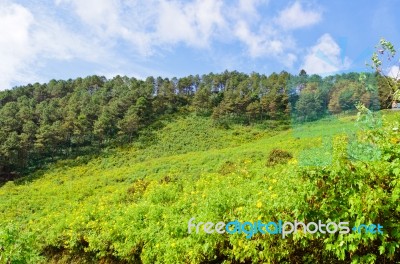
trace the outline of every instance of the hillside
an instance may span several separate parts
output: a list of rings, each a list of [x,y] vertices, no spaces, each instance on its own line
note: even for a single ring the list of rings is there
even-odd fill
[[[315,212],[309,201],[316,191],[312,176],[324,171],[334,171],[336,162],[344,162],[339,157],[345,143],[345,134],[356,130],[356,116],[344,116],[340,118],[325,119],[290,129],[284,125],[276,127],[277,123],[263,122],[249,126],[235,125],[228,129],[214,126],[210,118],[192,115],[178,116],[164,119],[158,129],[142,131],[137,141],[123,148],[110,148],[96,157],[87,160],[82,158],[62,160],[21,180],[8,182],[0,188],[0,262],[26,263],[206,263],[283,262],[306,262],[312,259],[339,260],[348,261],[351,256],[359,256],[362,260],[378,258],[399,260],[398,248],[399,244],[398,223],[393,222],[399,216],[399,207],[393,211],[399,196],[398,180],[390,183],[390,188],[375,189],[375,212],[365,208],[363,216],[353,211],[354,197],[361,189],[354,188],[354,192],[343,192],[340,201],[350,207],[348,212],[337,210],[349,221],[374,221],[378,217],[387,224],[392,221],[396,232],[387,234],[386,238],[368,235],[366,240],[355,234],[348,234],[349,239],[334,235],[314,237],[300,233],[284,239],[271,235],[255,235],[250,239],[246,239],[244,234],[228,235],[197,233],[188,234],[188,220],[194,216],[198,222],[258,221],[335,219],[328,200]],[[333,155],[334,162],[323,167],[303,166],[302,160],[316,158],[311,154],[307,157],[307,149],[321,145],[322,136],[332,138],[332,153],[325,153],[328,157]],[[369,170],[355,161],[352,169],[340,164],[344,171],[336,171],[337,175],[361,172],[372,177]],[[400,117],[399,113],[388,111],[384,113],[384,128],[393,133],[392,126]],[[382,177],[392,177],[395,167],[386,168],[384,158],[370,166],[375,170],[379,168]],[[293,158],[283,156],[281,160],[271,160],[269,153],[274,149],[289,152]],[[400,137],[391,137],[398,154]],[[335,243],[345,240],[348,246],[340,248]],[[391,213],[383,217],[381,209]],[[365,180],[363,188],[369,185],[369,180]],[[386,255],[378,254],[382,247]],[[324,178],[328,187],[329,192],[329,178]],[[381,203],[386,204],[384,208],[378,208]]]
[[[391,87],[387,83],[390,79],[371,73],[362,73],[352,72],[323,77],[316,75],[294,75],[284,72],[267,75],[254,72],[250,74],[226,71],[219,74],[214,73],[176,78],[149,77],[144,80],[122,76],[116,76],[110,79],[97,75],[67,80],[52,80],[47,83],[35,83],[0,92],[0,182],[22,176],[57,160],[64,160],[98,153],[107,148],[123,147],[138,140],[139,135],[147,132],[149,141],[153,131],[163,126],[162,122],[175,115],[182,116],[193,114],[211,117],[212,121],[219,126],[227,128],[234,124],[253,125],[261,122],[278,123],[288,123],[292,117],[300,121],[314,121],[330,115],[356,110],[355,103],[362,103],[371,110],[385,109],[391,101],[390,92]],[[184,139],[176,143],[185,149],[181,144],[189,143]],[[215,145],[224,145],[218,139],[214,139]],[[198,150],[196,145],[191,142],[192,148]],[[143,146],[147,147],[147,142],[143,142]],[[169,148],[166,143],[163,147]],[[203,142],[201,138],[197,142]]]

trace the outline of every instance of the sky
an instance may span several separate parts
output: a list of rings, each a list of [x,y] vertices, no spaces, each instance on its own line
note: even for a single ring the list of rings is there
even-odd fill
[[[277,0],[148,0],[144,1],[128,0],[40,0],[20,1],[0,0],[0,86],[0,90],[9,89],[15,86],[38,82],[42,83],[54,79],[69,79],[97,74],[109,78],[120,75],[144,79],[149,76],[176,77],[236,70],[247,73],[256,72],[264,74],[286,71],[297,75],[304,68],[309,75],[315,73],[323,75],[345,71],[359,71],[368,70],[364,63],[369,61],[375,46],[382,37],[392,42],[396,47],[400,47],[400,16],[396,15],[398,0],[356,0],[352,1],[304,0],[287,1]]]

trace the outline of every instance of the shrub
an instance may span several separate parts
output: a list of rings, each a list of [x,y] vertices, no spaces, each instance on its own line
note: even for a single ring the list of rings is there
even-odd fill
[[[135,181],[134,184],[127,189],[127,200],[132,202],[136,202],[137,201],[141,198],[143,194],[146,190],[150,182],[142,179],[139,179]]]
[[[42,260],[39,252],[36,247],[36,239],[34,235],[30,232],[19,228],[11,224],[2,227],[0,230],[0,263],[36,263]]]
[[[329,219],[333,221],[347,220],[351,225],[378,223],[382,225],[384,234],[365,234],[361,235],[353,232],[345,236],[338,236],[303,238],[301,246],[294,249],[295,252],[304,252],[304,248],[309,248],[303,256],[303,260],[312,257],[315,262],[326,263],[330,261],[343,261],[347,263],[399,263],[400,259],[399,249],[400,245],[400,237],[398,220],[400,216],[398,203],[400,195],[400,151],[398,145],[394,145],[391,140],[399,137],[397,132],[391,126],[369,131],[363,131],[363,140],[359,142],[354,142],[347,147],[347,138],[340,138],[334,147],[335,162],[326,167],[322,167],[317,170],[313,168],[305,168],[301,170],[302,180],[311,184],[305,198],[307,206],[297,218],[302,219]],[[374,144],[380,148],[379,156],[377,154],[373,162],[369,162],[349,156],[349,152],[354,153],[353,149],[367,144]]]
[[[235,163],[234,163],[230,161],[227,161],[223,163],[218,172],[222,175],[227,175],[236,171],[237,169]]]
[[[272,166],[278,164],[284,164],[288,162],[293,157],[291,153],[285,150],[278,149],[274,149],[268,154],[267,166]]]

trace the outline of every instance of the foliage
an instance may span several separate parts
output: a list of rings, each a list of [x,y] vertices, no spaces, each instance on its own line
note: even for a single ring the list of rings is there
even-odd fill
[[[1,227],[0,232],[0,263],[36,263],[43,260],[38,249],[34,247],[35,245],[35,237],[32,231],[19,229],[11,223],[9,223]]]
[[[327,238],[320,237],[316,239],[324,246],[318,248],[323,254],[313,251],[318,256],[317,260],[323,262],[328,253],[332,253],[338,260],[355,263],[397,262],[400,258],[398,251],[400,240],[399,225],[395,219],[399,219],[400,215],[398,204],[400,191],[399,178],[400,167],[398,162],[400,153],[397,143],[398,133],[393,131],[393,126],[389,125],[383,129],[365,130],[358,142],[367,142],[379,147],[382,155],[370,163],[361,158],[351,159],[346,150],[346,138],[342,137],[335,143],[335,164],[318,170],[304,169],[301,173],[304,180],[310,182],[313,187],[306,195],[307,209],[300,214],[300,219],[329,219],[333,221],[347,220],[354,225],[378,223],[385,227],[384,235],[362,235],[357,233],[344,236],[336,236],[332,235]],[[316,241],[302,239],[303,246]],[[361,115],[372,115],[371,111]],[[349,146],[358,147],[360,143]],[[366,117],[358,120],[370,119]]]
[[[268,155],[268,158],[267,165],[272,166],[278,164],[282,164],[286,163],[292,158],[293,158],[292,154],[290,152],[283,150],[274,148]]]
[[[34,181],[22,184],[9,182],[0,188],[1,245],[5,250],[0,253],[2,260],[9,258],[14,261],[44,263],[55,260],[59,263],[82,262],[87,258],[93,261],[140,262],[147,263],[254,262],[288,263],[353,261],[361,263],[379,261],[394,262],[399,260],[398,250],[399,240],[398,227],[399,211],[397,202],[399,197],[399,137],[394,120],[398,120],[398,113],[386,114],[389,123],[358,140],[373,141],[382,148],[382,154],[377,162],[349,161],[345,137],[338,137],[334,144],[334,162],[331,166],[319,168],[297,166],[297,157],[300,150],[316,144],[319,139],[307,138],[297,139],[286,131],[266,133],[255,126],[246,127],[234,126],[231,131],[213,127],[210,118],[195,116],[168,120],[155,137],[143,139],[146,145],[122,149],[83,163],[58,162],[39,174]],[[300,234],[283,239],[273,235],[257,235],[248,241],[243,235],[187,234],[187,221],[194,216],[197,221],[230,221],[236,219],[242,221],[313,220],[347,220],[353,223],[368,222],[381,223],[385,229],[385,236],[361,236],[354,234],[343,236],[304,236]],[[283,165],[265,167],[265,160],[274,149],[284,149],[295,157]],[[306,124],[308,130],[334,131],[336,125],[353,124],[354,115],[337,122]],[[194,147],[189,144],[179,144],[180,141],[194,143]]]
[[[354,108],[354,102],[361,101],[369,107],[371,102],[377,99],[369,91],[365,92],[358,81],[361,74],[352,73],[323,77],[304,73],[298,76],[293,76],[285,72],[268,76],[255,73],[247,74],[234,71],[220,73],[173,78],[150,77],[145,80],[118,76],[108,80],[104,77],[94,76],[64,81],[51,80],[49,83],[28,85],[0,92],[0,177],[4,175],[26,174],[51,162],[100,152],[106,148],[126,145],[136,141],[143,131],[149,131],[155,123],[170,115],[195,113],[200,116],[211,116],[215,125],[228,129],[236,124],[249,125],[266,121],[287,122],[291,114],[301,121],[313,121],[324,117],[329,112],[338,113]],[[379,101],[387,107],[391,93],[384,79],[380,78],[374,86],[379,85]],[[374,79],[374,74],[364,73],[366,80]]]
[[[0,189],[0,263],[92,263],[377,263],[400,263],[400,206],[400,143],[399,112],[375,111],[376,101],[376,86],[386,82],[383,93],[378,93],[380,102],[396,99],[398,81],[369,73],[352,73],[323,77],[302,72],[297,77],[284,72],[268,76],[226,71],[222,73],[169,79],[149,77],[145,81],[118,76],[110,80],[97,76],[29,85],[0,93],[0,174],[30,169],[29,177],[5,183]],[[247,240],[244,234],[188,233],[187,223],[193,216],[197,222],[242,221],[348,221],[352,225],[379,223],[384,227],[384,234],[308,234],[298,232],[285,238],[267,234],[257,234]],[[320,144],[327,138],[332,140],[324,151],[306,158],[330,158],[331,164],[312,163],[310,167],[298,162],[302,154]],[[395,50],[389,42],[382,40],[380,54],[388,53],[388,59],[394,58]],[[348,114],[331,118],[325,116],[328,111],[339,113],[356,108],[358,116]],[[287,131],[289,114],[294,114],[295,122],[292,130]],[[375,67],[382,67],[381,59],[378,54],[372,56]],[[54,161],[45,169],[33,170],[48,160]]]
[[[385,95],[384,99],[390,103],[394,101],[400,101],[400,80],[399,76],[400,72],[400,61],[398,57],[396,57],[397,52],[394,46],[391,42],[386,40],[387,39],[382,38],[377,46],[375,47],[376,49],[371,58],[372,64],[369,64],[370,67],[375,70],[380,77],[381,81],[381,86],[384,87]]]

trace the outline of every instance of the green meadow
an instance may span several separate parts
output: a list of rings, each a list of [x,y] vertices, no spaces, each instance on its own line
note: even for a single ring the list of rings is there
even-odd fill
[[[109,148],[93,156],[59,161],[31,174],[26,178],[5,183],[0,189],[0,263],[317,263],[371,263],[383,261],[390,264],[400,260],[399,251],[399,208],[400,136],[396,131],[400,115],[393,111],[381,111],[382,127],[363,130],[355,115],[345,115],[321,120],[297,126],[282,122],[260,122],[249,126],[233,125],[229,128],[216,127],[210,118],[193,115],[171,115],[159,121],[155,127],[142,131],[137,141],[123,148]],[[244,234],[188,233],[188,222],[193,216],[197,222],[242,221],[306,221],[349,221],[351,225],[355,223],[381,223],[384,227],[384,234],[306,234],[299,232],[283,239],[278,235],[256,234],[249,240]],[[349,157],[350,133],[361,141],[372,142],[380,148],[379,157],[367,162]],[[318,147],[324,149],[324,138],[332,139],[319,158],[312,149]],[[287,154],[276,157],[270,152]]]

